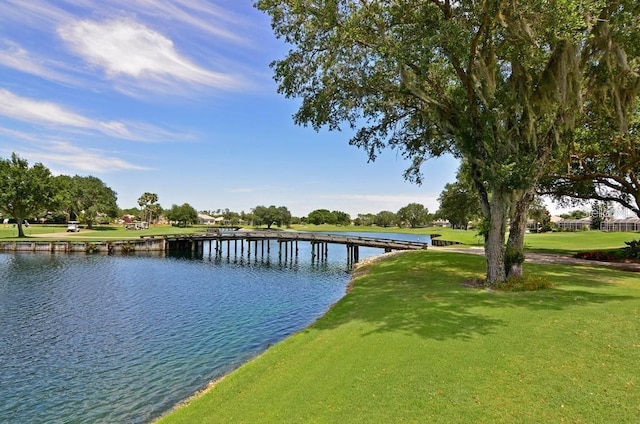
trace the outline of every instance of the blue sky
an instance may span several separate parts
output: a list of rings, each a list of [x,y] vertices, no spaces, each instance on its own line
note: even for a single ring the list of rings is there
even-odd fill
[[[453,158],[432,159],[424,167],[425,182],[420,187],[403,180],[402,173],[408,165],[395,150],[384,151],[374,163],[368,163],[365,152],[349,145],[350,132],[320,132],[294,125],[291,117],[299,102],[277,94],[269,63],[284,56],[288,48],[272,34],[268,16],[253,8],[252,0],[55,0],[3,0],[0,4],[0,156],[7,159],[13,151],[33,164],[40,161],[55,174],[96,176],[118,193],[118,205],[123,208],[134,207],[143,192],[156,192],[163,207],[187,202],[199,210],[226,209],[248,212],[257,205],[287,206],[294,216],[304,216],[318,208],[343,211],[352,215],[392,211],[414,202],[425,205],[432,213],[438,208],[437,197],[447,182],[454,182],[457,163]]]

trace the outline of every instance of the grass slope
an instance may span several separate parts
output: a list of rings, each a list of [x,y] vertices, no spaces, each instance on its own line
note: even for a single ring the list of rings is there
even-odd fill
[[[474,422],[478,423],[601,422],[632,423],[640,419],[640,285],[637,274],[592,267],[548,265],[527,265],[527,271],[554,281],[555,288],[536,292],[502,293],[468,288],[459,284],[464,279],[483,275],[483,258],[448,252],[419,251],[401,254],[360,268],[354,278],[352,290],[315,324],[267,350],[264,354],[227,376],[205,394],[160,420],[163,424],[209,422],[236,423],[373,423]]]

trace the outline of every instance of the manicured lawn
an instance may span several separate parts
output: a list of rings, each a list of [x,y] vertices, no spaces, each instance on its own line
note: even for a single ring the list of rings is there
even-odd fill
[[[163,419],[162,423],[220,422],[225,423],[426,423],[531,423],[550,422],[593,423],[597,422],[636,423],[640,417],[640,282],[637,274],[593,267],[526,264],[526,272],[551,279],[556,287],[535,292],[503,293],[465,287],[459,283],[466,278],[483,276],[483,258],[450,252],[422,251],[405,253],[360,268],[350,293],[313,325],[267,350],[264,354],[224,378],[210,391]]]
[[[531,234],[527,234],[525,238],[525,248],[530,250],[543,251],[547,250],[567,253],[572,254],[580,251],[603,250],[618,249],[625,246],[624,242],[634,240],[640,239],[640,234],[631,232],[613,232],[591,231],[584,231],[580,232],[566,232]]]

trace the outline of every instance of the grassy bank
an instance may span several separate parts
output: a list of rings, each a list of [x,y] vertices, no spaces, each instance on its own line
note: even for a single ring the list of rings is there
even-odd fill
[[[636,422],[640,416],[640,288],[637,274],[592,267],[548,265],[527,265],[527,271],[554,281],[554,289],[523,293],[500,293],[463,287],[460,281],[483,274],[483,258],[447,252],[420,251],[401,254],[361,268],[355,277],[352,291],[312,326],[282,342],[220,381],[214,388],[185,407],[162,419],[162,423],[222,422],[229,423],[315,422],[319,423],[350,422],[375,423],[404,422],[531,422]]]

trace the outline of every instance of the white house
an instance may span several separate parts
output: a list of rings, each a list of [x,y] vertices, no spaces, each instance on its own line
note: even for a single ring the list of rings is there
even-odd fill
[[[218,218],[215,218],[209,215],[201,213],[198,213],[198,223],[201,224],[208,225],[212,225],[216,224],[216,219]]]

